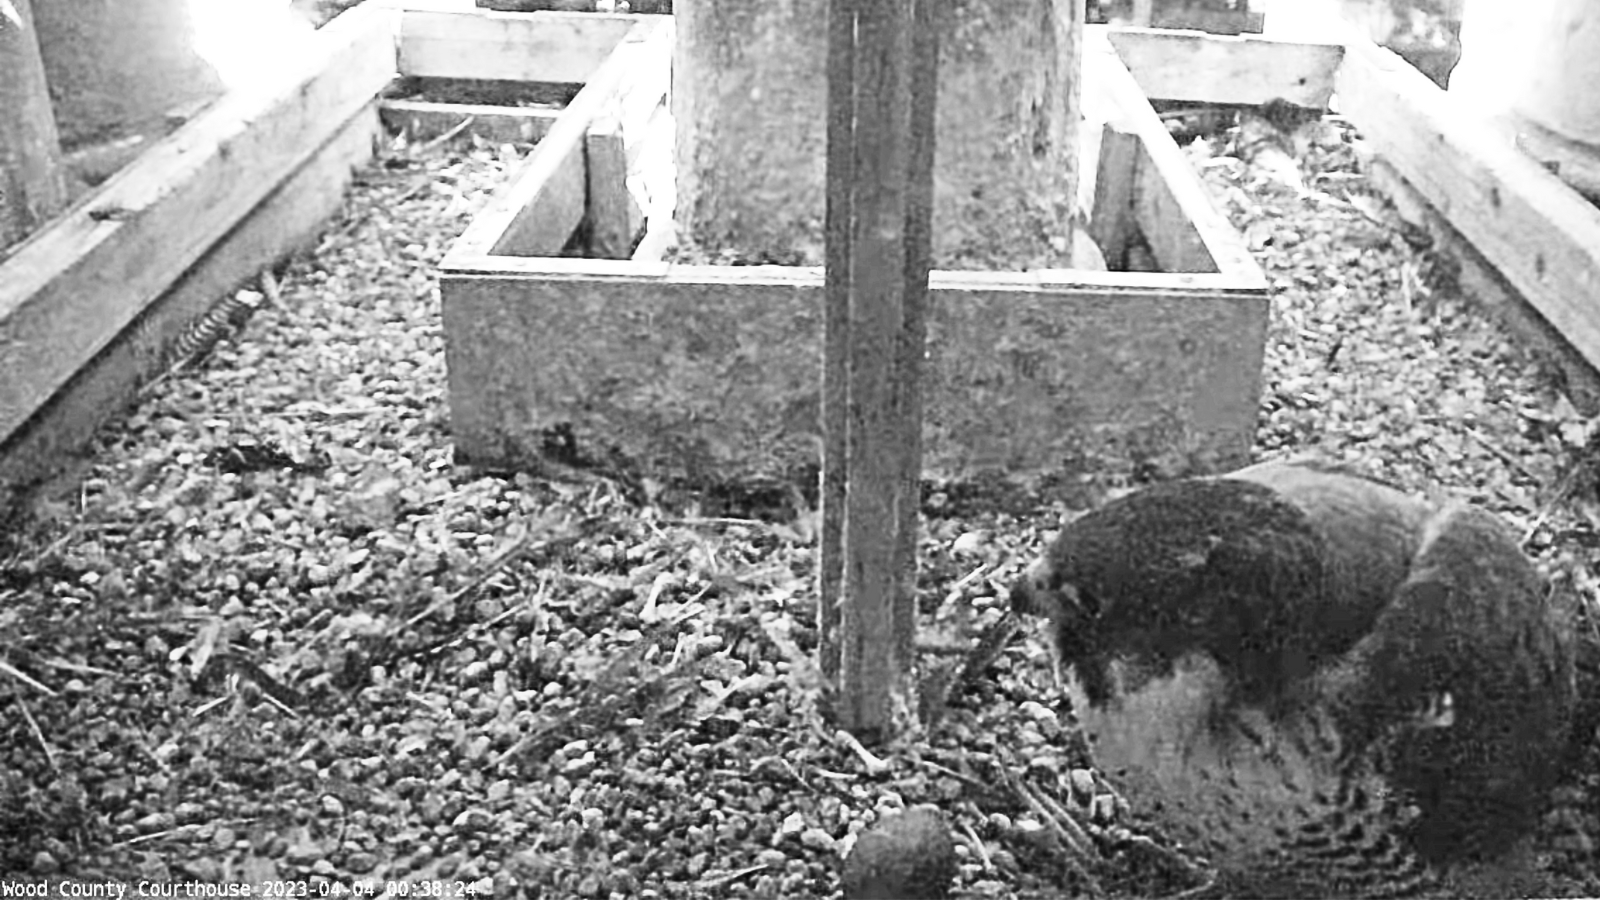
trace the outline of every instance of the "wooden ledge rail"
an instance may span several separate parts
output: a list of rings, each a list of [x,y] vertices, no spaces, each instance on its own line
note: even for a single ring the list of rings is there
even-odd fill
[[[396,10],[378,6],[350,10],[310,37],[313,51],[302,67],[287,69],[271,86],[226,94],[210,109],[152,147],[101,187],[18,247],[0,266],[0,444],[12,437],[19,427],[181,276],[197,260],[368,104],[395,74]]]
[[[1480,115],[1443,91],[1398,56],[1361,38],[1350,37],[1335,82],[1338,109],[1360,130],[1365,141],[1441,213],[1592,366],[1600,367],[1600,224],[1600,212],[1556,176],[1503,140]]]

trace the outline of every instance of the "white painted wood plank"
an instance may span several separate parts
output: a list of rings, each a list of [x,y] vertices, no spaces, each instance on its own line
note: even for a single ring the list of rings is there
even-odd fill
[[[475,9],[468,11],[406,9],[400,27],[399,64],[401,73],[409,76],[561,83],[586,83],[639,18],[625,15],[550,12],[506,13]]]
[[[1325,109],[1333,89],[1333,77],[1345,50],[1337,43],[1304,43],[1257,37],[1223,36],[1191,31],[1171,31],[1140,29],[1110,29],[1107,36],[1148,99],[1245,105],[1261,105],[1277,97],[1307,108]]]

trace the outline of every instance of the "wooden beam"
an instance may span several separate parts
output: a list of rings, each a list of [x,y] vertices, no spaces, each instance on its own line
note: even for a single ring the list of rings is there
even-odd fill
[[[655,163],[646,157],[647,151],[664,154],[670,160],[670,146],[654,147],[664,135],[670,142],[672,126],[661,127],[661,117],[671,115],[667,107],[673,52],[670,25],[664,25],[647,40],[623,43],[613,52],[624,57],[629,74],[620,86],[613,107],[591,125],[589,137],[589,164],[590,212],[596,209],[595,189],[611,192],[609,197],[600,199],[627,238],[622,248],[631,252],[633,237],[638,235],[645,218],[644,207],[652,202],[646,183],[645,166]],[[616,174],[595,173],[596,161]],[[627,253],[615,258],[629,258]]]
[[[1136,175],[1142,151],[1137,137],[1107,124],[1103,128],[1096,143],[1100,147],[1096,162],[1093,201],[1088,220],[1089,234],[1099,248],[1109,268],[1121,270],[1124,266],[1129,241],[1133,227],[1133,203]]]
[[[399,65],[401,74],[411,76],[561,83],[588,83],[596,71],[638,20],[633,16],[590,13],[499,13],[470,8],[458,10],[406,8],[400,26]]]
[[[672,69],[673,33],[671,19],[658,21],[640,40],[628,40],[618,45],[612,54],[623,59],[618,64],[627,71],[616,87],[613,98],[602,118],[614,122],[626,151],[628,171],[633,172],[647,144],[656,138],[658,117],[670,114],[667,104]]]
[[[394,75],[394,10],[377,7],[351,10],[314,34],[311,57],[301,66],[284,69],[272,89],[230,93],[208,112],[158,143],[92,195],[19,247],[0,267],[0,441],[7,438],[176,279],[372,100]]]
[[[504,11],[524,12],[545,11],[594,12],[596,8],[594,0],[484,0],[476,5],[482,8]]]
[[[403,129],[411,139],[425,140],[447,132],[470,117],[471,123],[467,127],[472,133],[493,141],[535,143],[546,136],[561,110],[396,100],[381,103],[380,112],[383,123],[391,129]]]
[[[536,282],[542,279],[653,280],[670,276],[699,284],[742,284],[757,276],[805,283],[822,281],[824,267],[687,265],[658,259],[622,261],[556,257],[524,257],[452,254],[447,257],[446,275],[456,278],[503,276]],[[1120,294],[1177,298],[1198,293],[1232,297],[1264,297],[1268,291],[1263,279],[1244,279],[1222,273],[1112,272],[1072,269],[1041,269],[1022,273],[960,270],[934,270],[929,277],[934,288],[959,293],[998,287],[1028,291],[1089,291],[1109,295]]]
[[[590,255],[597,258],[629,259],[643,217],[641,207],[627,188],[628,161],[619,119],[612,116],[604,116],[591,125],[585,137],[586,183],[587,193],[585,220],[588,227]]]
[[[1265,17],[1263,13],[1255,12],[1180,6],[1166,6],[1151,16],[1150,27],[1162,29],[1181,29],[1229,35],[1236,35],[1242,32],[1261,33]]]
[[[586,133],[596,118],[613,109],[619,93],[639,76],[636,67],[641,57],[629,44],[651,45],[644,57],[664,60],[667,56],[656,52],[655,45],[671,46],[671,22],[651,19],[635,22],[632,30],[559,117],[511,183],[496,195],[454,244],[450,256],[495,255],[543,256],[558,253],[583,218],[586,201],[586,174],[583,151]]]
[[[1525,116],[1518,116],[1516,140],[1520,150],[1537,161],[1545,168],[1555,173],[1566,183],[1590,200],[1600,201],[1600,163],[1591,145],[1565,136]]]
[[[1108,38],[1148,99],[1240,105],[1260,105],[1277,97],[1307,108],[1325,109],[1333,90],[1334,75],[1345,50],[1338,44],[1301,43],[1256,37],[1228,37],[1200,33],[1135,29],[1107,30]]]
[[[1242,284],[1265,285],[1265,278],[1242,242],[1195,175],[1190,165],[1154,112],[1134,78],[1120,60],[1103,27],[1092,26],[1085,29],[1084,60],[1086,82],[1101,94],[1108,119],[1115,129],[1137,136],[1143,149],[1135,170],[1134,213],[1136,221],[1164,272],[1219,272],[1229,275]]]
[[[525,162],[521,173],[509,188],[504,188],[473,221],[452,249],[461,248],[466,241],[488,234],[476,227],[487,213],[506,226],[497,230],[494,243],[483,250],[489,254],[516,256],[555,256],[562,250],[584,218],[587,199],[587,178],[585,154],[586,128],[573,129],[574,137],[560,133],[560,121]]]
[[[1367,143],[1392,165],[1561,333],[1590,364],[1600,367],[1600,267],[1600,212],[1562,181],[1497,136],[1488,123],[1441,90],[1396,55],[1352,35],[1336,77],[1339,110],[1358,127]]]

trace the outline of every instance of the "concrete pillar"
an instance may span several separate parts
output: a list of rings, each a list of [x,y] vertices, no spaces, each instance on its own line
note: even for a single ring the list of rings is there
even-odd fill
[[[1550,0],[1521,6],[1492,0],[1469,0],[1462,33],[1463,58],[1449,90],[1467,101],[1474,112],[1493,117],[1529,153],[1591,199],[1600,198],[1600,67],[1600,4],[1592,0]]]
[[[187,113],[221,93],[221,85],[211,68],[194,51],[188,0],[32,0],[41,51],[63,145],[69,148],[130,135],[164,131],[169,113]]]
[[[782,263],[821,262],[826,108],[826,2],[822,0],[677,0],[673,103],[675,119],[679,234],[704,247],[732,247]],[[939,6],[941,33],[933,235],[935,266],[986,270],[996,258],[1027,260],[1033,268],[1070,264],[1072,203],[1076,182],[1082,0],[968,0]]]

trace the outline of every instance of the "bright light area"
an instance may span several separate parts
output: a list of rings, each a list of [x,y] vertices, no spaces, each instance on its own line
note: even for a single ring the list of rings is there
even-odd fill
[[[281,78],[285,69],[290,68],[307,52],[308,39],[313,31],[311,24],[292,11],[288,0],[189,0],[194,27],[196,52],[212,66],[229,90],[246,89]]]

